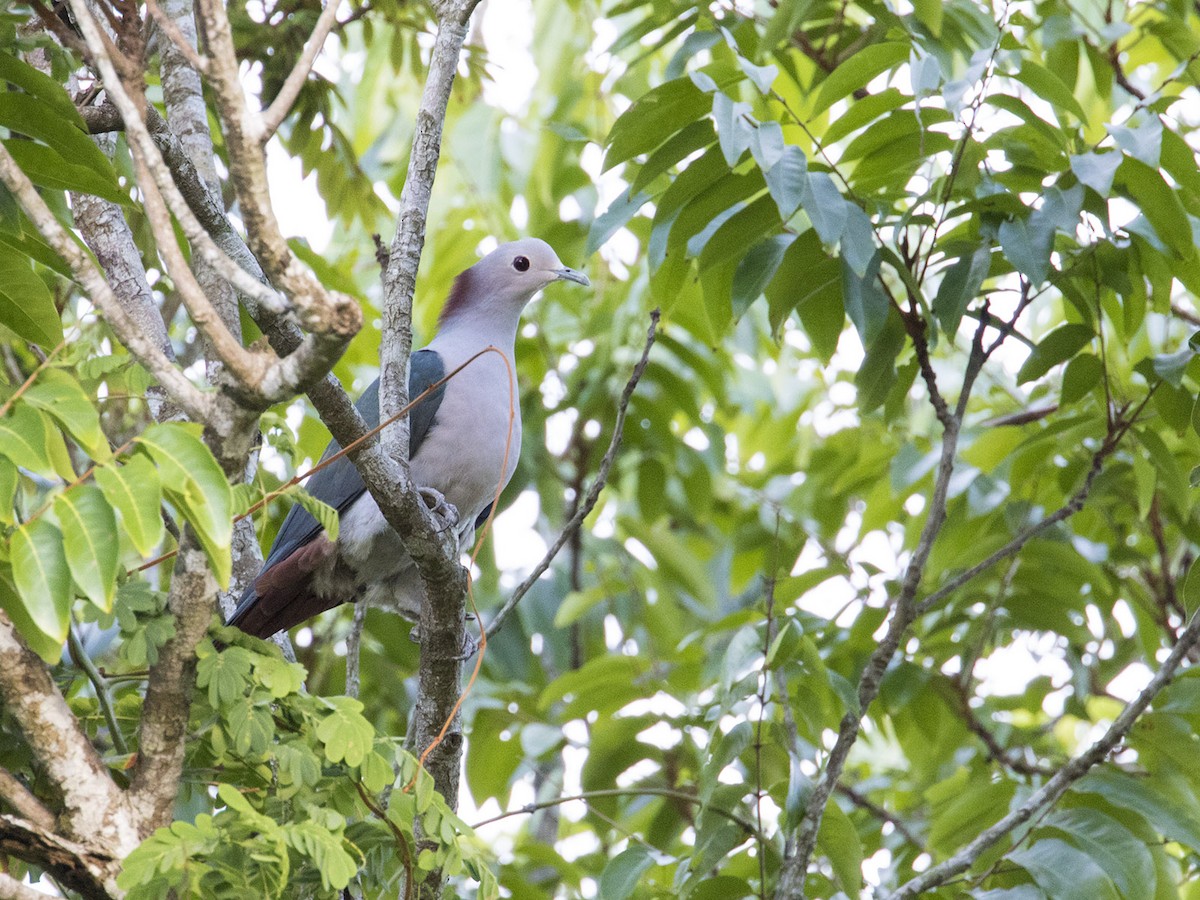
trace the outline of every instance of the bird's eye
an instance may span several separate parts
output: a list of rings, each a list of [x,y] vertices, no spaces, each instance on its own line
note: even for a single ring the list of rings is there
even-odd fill
[[[526,256],[518,256],[514,258],[512,265],[514,269],[520,272],[524,272],[528,270],[530,266],[530,262]]]

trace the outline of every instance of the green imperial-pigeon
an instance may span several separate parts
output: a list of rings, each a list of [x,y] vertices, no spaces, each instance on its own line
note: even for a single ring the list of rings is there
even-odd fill
[[[290,510],[256,579],[249,585],[229,623],[264,639],[344,602],[361,601],[416,610],[421,596],[419,578],[400,538],[385,521],[351,461],[344,456],[316,474],[306,486],[311,494],[339,511],[340,527],[337,543],[330,541],[316,520],[298,505]],[[483,354],[410,412],[410,473],[425,495],[452,505],[460,549],[470,546],[498,491],[514,473],[522,441],[518,389],[504,362],[494,353]],[[525,239],[500,246],[457,277],[439,319],[439,331],[427,347],[411,354],[409,395],[412,399],[481,350],[494,345],[512,362],[520,313],[535,293],[554,281],[565,280],[588,286],[587,276],[562,264],[553,249],[541,240]],[[378,379],[355,404],[371,428],[379,423]],[[332,442],[322,458],[327,458],[341,448]],[[515,416],[510,422],[510,397]]]

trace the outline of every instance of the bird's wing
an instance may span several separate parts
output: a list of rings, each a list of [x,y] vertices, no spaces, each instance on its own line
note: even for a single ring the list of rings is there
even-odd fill
[[[305,486],[311,495],[343,513],[365,492],[366,488],[356,468],[348,456],[342,456],[312,477]],[[264,570],[310,542],[322,528],[303,507],[295,505],[289,512],[277,535],[264,565]],[[415,398],[444,376],[444,365],[436,351],[422,350],[411,355],[409,386],[410,399]],[[444,393],[444,384],[410,411],[410,458],[416,454],[432,424]],[[379,380],[375,379],[355,404],[369,427],[374,429],[379,423]],[[321,457],[322,462],[340,451],[340,445],[332,440]]]
[[[337,509],[340,516],[365,492],[365,485],[349,457],[343,456],[321,470],[308,481],[306,487],[311,495]],[[289,512],[278,532],[256,582],[270,569],[288,559],[312,543],[322,532],[320,524],[301,506],[295,504]],[[421,350],[411,355],[410,362],[409,395],[413,400],[445,375],[444,364],[439,354],[431,350]],[[415,455],[433,424],[445,389],[443,384],[410,411],[410,457]],[[378,378],[363,393],[355,404],[371,429],[379,424]],[[229,624],[240,624],[260,600],[253,581],[247,588]],[[322,455],[322,462],[340,451],[340,445],[333,440]]]

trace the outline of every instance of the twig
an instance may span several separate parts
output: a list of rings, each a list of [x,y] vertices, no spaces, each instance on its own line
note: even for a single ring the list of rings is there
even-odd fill
[[[1063,506],[1037,523],[1025,529],[1008,543],[925,598],[917,607],[917,615],[923,615],[943,599],[995,564],[1015,554],[1033,538],[1081,510],[1100,471],[1106,458],[1114,452],[1121,439],[1135,422],[1157,386],[1151,388],[1146,398],[1132,417],[1124,424],[1117,427],[1093,455],[1092,462],[1083,484]]]
[[[482,827],[518,815],[525,815],[571,802],[587,802],[592,799],[628,796],[658,796],[675,800],[681,800],[703,807],[704,811],[719,815],[736,824],[760,841],[771,843],[756,827],[754,823],[730,811],[715,805],[705,806],[703,800],[697,795],[684,791],[666,788],[644,787],[623,789],[619,788],[595,790],[525,805],[518,809],[508,811],[472,824],[472,829],[477,830]]]
[[[981,317],[964,373],[958,401],[952,414],[939,391],[930,362],[923,319],[906,316],[905,321],[935,409],[943,427],[942,448],[927,518],[905,571],[888,630],[872,654],[860,677],[856,693],[857,707],[847,710],[840,723],[838,735],[826,761],[821,777],[813,789],[797,831],[795,853],[784,861],[777,885],[776,896],[780,898],[803,897],[805,880],[826,805],[860,731],[863,717],[879,691],[885,671],[917,613],[914,600],[935,542],[946,519],[949,487],[954,470],[960,428],[972,388],[987,357],[983,344],[987,318]]]
[[[69,265],[73,275],[90,297],[123,344],[169,393],[171,397],[195,421],[204,422],[209,419],[213,401],[192,384],[153,341],[138,330],[90,257],[68,235],[28,178],[5,149],[0,145],[0,179],[15,197],[43,238]]]
[[[338,0],[326,0],[326,5],[319,18],[301,56],[287,77],[283,85],[268,109],[262,113],[258,138],[261,143],[265,144],[280,126],[295,102],[331,29],[336,22],[336,13],[340,4]]]
[[[354,604],[353,622],[347,640],[346,667],[346,695],[357,699],[360,691],[360,659],[361,645],[367,605],[364,601]]]
[[[9,412],[13,405],[34,383],[37,378],[53,359],[68,344],[65,336],[39,363],[34,370],[3,404],[0,404],[0,419]]]
[[[99,704],[109,729],[114,747],[120,755],[127,755],[129,751],[123,735],[118,725],[107,689],[107,685],[84,648],[79,638],[74,622],[68,630],[68,642],[72,658],[83,670],[92,684]]]
[[[571,538],[594,507],[603,488],[623,435],[623,428],[628,406],[634,390],[648,363],[649,354],[657,335],[660,312],[657,308],[650,313],[651,321],[642,355],[623,391],[619,402],[610,445],[603,458],[585,499],[539,563],[530,574],[517,588],[493,618],[485,633],[490,637],[498,633],[504,622],[519,602],[547,569],[559,551]]]
[[[955,701],[957,711],[970,732],[976,736],[984,744],[989,759],[1019,774],[1027,776],[1048,776],[1054,774],[1055,768],[1027,762],[1011,755],[990,730],[979,719],[969,705],[968,697],[960,690],[955,691]]]
[[[904,821],[883,807],[873,802],[865,795],[850,786],[839,783],[836,788],[837,792],[848,799],[856,806],[862,809],[881,821],[891,825],[900,836],[908,843],[914,847],[923,850],[925,846],[915,835]]]
[[[354,785],[364,805],[379,819],[388,827],[392,834],[398,850],[402,866],[406,872],[404,900],[412,900],[414,887],[412,849],[409,845],[407,837],[389,817],[384,809],[373,799],[360,782],[355,780]]]
[[[1109,727],[1101,739],[1086,751],[1071,760],[1021,805],[979,835],[964,848],[944,863],[935,866],[903,885],[889,897],[893,900],[919,896],[967,870],[985,850],[1044,808],[1058,800],[1067,789],[1107,756],[1126,736],[1144,710],[1173,677],[1191,649],[1200,639],[1200,610],[1192,618],[1162,666],[1136,698],[1126,706]]]
[[[1170,307],[1173,314],[1194,326],[1200,327],[1200,316],[1194,312],[1187,309],[1177,302],[1173,302]]]

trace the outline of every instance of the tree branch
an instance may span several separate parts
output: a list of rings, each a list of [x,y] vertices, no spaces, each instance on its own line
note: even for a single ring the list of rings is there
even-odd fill
[[[330,31],[336,22],[336,14],[339,4],[338,0],[326,0],[326,5],[321,14],[300,58],[296,63],[269,108],[262,113],[259,139],[264,145],[280,126],[296,100]]]
[[[1196,612],[1159,670],[1137,697],[1124,708],[1100,739],[1086,751],[1071,760],[1021,805],[975,838],[969,845],[945,862],[935,866],[903,885],[890,896],[894,900],[919,896],[967,870],[985,850],[1040,811],[1057,801],[1070,787],[1112,751],[1124,738],[1154,698],[1171,680],[1191,649],[1200,639],[1200,612]]]
[[[900,836],[913,847],[922,850],[926,849],[924,843],[914,834],[909,826],[901,819],[850,786],[839,783],[836,788],[837,792],[845,797],[856,806],[883,822],[891,825]]]
[[[198,389],[178,370],[155,341],[143,334],[129,316],[91,259],[67,234],[27,177],[4,148],[0,145],[0,179],[16,198],[44,239],[69,265],[73,275],[96,305],[116,334],[118,339],[163,386],[171,397],[194,421],[207,422],[213,413],[213,400]]]
[[[933,406],[943,427],[942,448],[928,515],[917,544],[909,560],[887,632],[872,654],[860,678],[857,691],[858,707],[847,711],[841,721],[837,738],[806,807],[805,814],[797,830],[796,853],[785,860],[777,883],[776,896],[780,898],[803,897],[809,860],[815,847],[821,820],[827,803],[858,735],[863,717],[878,693],[885,671],[917,613],[914,601],[927,561],[946,518],[946,506],[950,482],[954,469],[960,427],[972,387],[986,359],[983,342],[987,319],[982,317],[974,337],[957,404],[952,413],[938,389],[930,361],[923,320],[907,316],[906,323]]]
[[[27,740],[39,767],[61,799],[60,831],[66,839],[84,841],[109,847],[115,857],[123,857],[135,848],[142,838],[131,825],[125,798],[110,777],[109,773],[51,678],[46,666],[20,639],[7,615],[0,611],[0,693],[6,713],[13,716]]]
[[[144,97],[131,95],[120,80],[116,63],[84,0],[69,0],[101,74],[106,88],[124,121],[146,207],[158,237],[159,247],[193,319],[240,383],[234,386],[243,403],[261,408],[287,398],[329,369],[361,326],[361,312],[352,298],[327,293],[293,256],[278,231],[265,189],[243,204],[242,213],[248,224],[257,219],[270,224],[263,246],[274,250],[278,271],[268,270],[302,311],[314,348],[302,357],[274,362],[266,354],[245,351],[198,285],[180,254],[167,209],[177,217],[190,241],[210,251],[214,265],[228,278],[245,281],[247,289],[258,290],[234,262],[225,258],[198,223],[174,183],[143,121]],[[250,210],[245,203],[257,200],[266,206],[266,210]]]
[[[492,637],[500,631],[506,618],[547,569],[559,551],[579,530],[583,522],[593,509],[606,482],[610,468],[622,441],[624,422],[631,397],[648,363],[649,353],[656,339],[660,313],[657,308],[651,312],[651,320],[641,358],[635,367],[619,399],[611,441],[584,501],[577,506],[574,514],[541,560],[526,579],[521,583],[493,618],[486,631],[487,637]]]
[[[1123,436],[1137,420],[1136,414],[1127,422],[1116,426],[1093,455],[1092,462],[1084,482],[1065,504],[1057,510],[1023,531],[1006,544],[975,565],[960,574],[924,599],[917,607],[917,615],[923,615],[951,594],[997,563],[1016,554],[1031,540],[1082,509],[1093,485],[1103,467],[1104,461],[1114,452]]]
[[[695,794],[676,789],[649,787],[630,787],[632,788],[600,789],[525,805],[519,809],[508,811],[475,823],[471,826],[475,831],[482,827],[514,816],[531,814],[540,810],[556,807],[569,802],[586,802],[593,799],[628,796],[634,797],[645,796],[657,796],[699,805],[703,805],[703,800]],[[728,810],[721,808],[713,803],[705,807],[706,811],[723,817],[741,827],[749,835],[768,845],[771,841],[761,833],[754,823]]]
[[[197,662],[195,648],[207,630],[216,608],[217,584],[189,527],[183,533],[168,597],[168,609],[174,617],[175,633],[164,645],[147,685],[138,735],[138,755],[132,774],[128,796],[143,835],[171,823],[183,765],[186,733]]]
[[[53,830],[57,819],[28,788],[7,769],[0,768],[0,798],[17,813],[37,827],[44,830]]]
[[[118,854],[115,850],[111,855],[97,853],[95,849],[68,839],[16,816],[0,815],[0,857],[11,856],[52,872],[59,882],[87,898],[97,900],[124,896],[114,882],[119,869]],[[10,897],[20,900],[45,900],[45,893],[33,891],[6,874],[0,874],[0,899]]]

